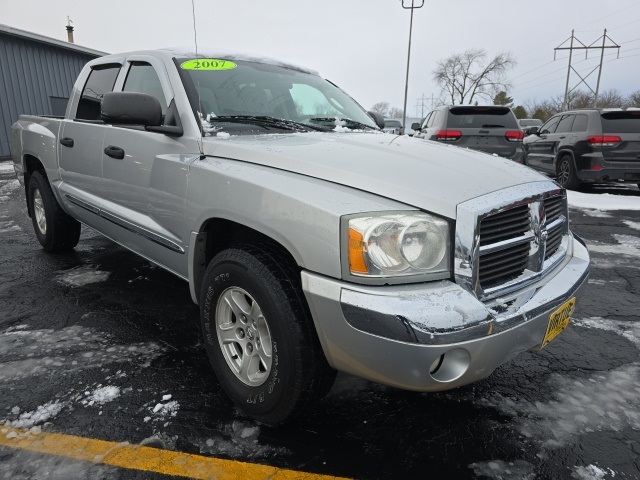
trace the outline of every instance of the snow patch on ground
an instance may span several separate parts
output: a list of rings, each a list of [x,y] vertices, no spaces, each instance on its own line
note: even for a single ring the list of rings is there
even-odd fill
[[[88,405],[98,404],[101,405],[112,401],[119,397],[121,392],[119,387],[115,386],[106,386],[97,388],[92,392],[89,395],[86,401]]]
[[[21,227],[16,224],[13,220],[9,220],[7,221],[0,221],[0,233],[21,232],[23,232],[22,231]]]
[[[594,465],[590,465],[588,466],[577,466],[574,468],[574,472],[572,472],[572,478],[579,480],[603,480],[608,475],[612,478],[616,476],[616,472],[610,469],[602,469]]]
[[[610,194],[589,194],[567,190],[567,197],[569,206],[575,208],[597,210],[597,211],[616,210],[640,210],[640,197],[636,196],[630,196]]]
[[[574,325],[589,328],[594,328],[613,332],[625,338],[640,348],[640,322],[626,321],[610,320],[599,317],[591,317],[591,318],[571,320]]]
[[[255,423],[235,420],[231,423],[223,426],[219,435],[208,439],[200,444],[200,453],[219,455],[227,455],[232,458],[251,459],[262,459],[279,455],[290,455],[291,453],[288,449],[259,444],[260,428]]]
[[[0,383],[36,376],[49,375],[73,375],[73,372],[100,367],[113,363],[137,363],[139,367],[147,366],[164,351],[161,347],[153,342],[122,345],[113,345],[107,337],[93,329],[77,325],[57,330],[27,330],[14,327],[0,333],[0,358],[12,360],[0,362]]]
[[[582,211],[585,215],[596,218],[613,218],[613,215],[610,214],[606,212],[604,212],[600,210],[582,209]]]
[[[168,420],[172,419],[177,416],[180,406],[179,402],[175,400],[171,400],[172,395],[168,394],[163,396],[161,401],[157,403],[153,402],[146,404],[147,410],[150,413],[142,419],[145,423],[150,421],[154,423],[154,424],[163,423],[162,427],[167,427],[170,423]]]
[[[15,173],[13,166],[13,162],[9,161],[11,162],[0,162],[0,174],[5,173]]]
[[[627,220],[623,220],[624,223],[631,228],[636,230],[640,230],[640,222],[635,222]]]
[[[610,269],[617,269],[621,268],[632,269],[640,269],[640,264],[637,262],[629,262],[628,257],[622,258],[618,260],[614,260],[610,258],[603,258],[591,256],[591,268]]]
[[[0,201],[9,201],[9,194],[14,191],[20,188],[19,180],[15,179],[13,180],[0,182]]]
[[[521,460],[517,460],[513,462],[507,462],[500,460],[493,460],[495,461],[473,463],[469,467],[473,469],[476,475],[493,479],[506,480],[534,480],[536,477],[534,466],[528,462]]]
[[[58,415],[65,405],[62,402],[57,401],[53,402],[49,402],[36,408],[35,410],[21,413],[15,420],[5,420],[4,425],[9,427],[25,429],[30,429],[35,426],[43,424]],[[40,434],[40,430],[34,433]]]
[[[640,258],[640,240],[637,236],[614,234],[613,237],[619,244],[607,244],[599,242],[587,242],[587,246],[590,252],[594,252],[628,256]]]
[[[68,270],[58,275],[57,279],[62,283],[75,287],[106,281],[109,276],[109,272],[104,272],[99,270],[94,266],[83,266]]]
[[[608,372],[597,373],[586,379],[572,379],[555,374],[550,381],[556,392],[553,399],[546,402],[531,402],[517,398],[506,397],[500,394],[496,394],[481,400],[481,404],[498,409],[506,415],[515,417],[516,428],[525,437],[540,444],[544,448],[558,448],[577,440],[577,436],[597,431],[609,431],[618,432],[626,428],[640,429],[640,364],[629,364]]]

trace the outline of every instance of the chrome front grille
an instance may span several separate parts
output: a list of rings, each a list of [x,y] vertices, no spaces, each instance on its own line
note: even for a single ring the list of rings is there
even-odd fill
[[[567,251],[569,233],[565,192],[552,182],[539,182],[511,188],[490,194],[459,205],[456,226],[456,238],[455,269],[456,281],[475,293],[482,300],[494,298],[532,283],[547,273],[563,259]]]
[[[530,229],[530,217],[527,205],[522,205],[512,209],[484,218],[481,223],[480,232],[480,246],[496,243],[522,234]]]

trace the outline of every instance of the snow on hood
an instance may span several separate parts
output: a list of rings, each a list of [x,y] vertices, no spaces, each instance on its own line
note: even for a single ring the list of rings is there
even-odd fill
[[[248,162],[297,173],[363,190],[450,218],[456,218],[456,204],[503,188],[533,182],[548,181],[547,177],[510,160],[470,150],[407,137],[375,133],[314,133],[306,133],[247,136],[233,136],[226,138],[206,137],[203,142],[204,154],[213,156]]]

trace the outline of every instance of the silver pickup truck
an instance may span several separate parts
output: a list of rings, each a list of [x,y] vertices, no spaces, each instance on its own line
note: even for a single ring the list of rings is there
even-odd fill
[[[588,277],[589,255],[583,243],[569,229],[566,192],[550,179],[514,162],[465,149],[381,133],[381,119],[364,111],[351,97],[310,69],[269,59],[218,51],[157,50],[110,55],[90,62],[79,75],[63,118],[23,116],[12,127],[11,143],[15,172],[23,185],[36,236],[47,252],[72,250],[79,240],[81,222],[189,282],[192,299],[199,305],[207,354],[224,390],[243,412],[269,425],[283,422],[329,392],[337,370],[395,387],[417,391],[442,391],[480,380],[522,351],[541,348],[567,326],[579,291]]]

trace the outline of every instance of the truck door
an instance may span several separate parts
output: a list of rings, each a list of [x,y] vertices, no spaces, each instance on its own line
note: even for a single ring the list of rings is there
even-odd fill
[[[102,214],[107,221],[108,235],[123,245],[162,265],[180,276],[187,277],[187,263],[185,251],[188,239],[184,226],[184,213],[189,163],[197,156],[197,144],[193,138],[170,136],[160,133],[145,131],[143,127],[113,125],[105,132],[102,154],[104,201]],[[154,57],[136,55],[128,59],[126,76],[121,90],[149,94],[158,100],[162,108],[164,119],[177,114],[173,92],[163,63]]]
[[[104,232],[104,223],[100,216],[102,192],[102,146],[105,132],[109,127],[100,121],[100,102],[105,93],[112,91],[121,67],[120,63],[94,66],[89,72],[80,95],[72,100],[68,119],[64,120],[61,128],[58,148],[61,183],[60,190],[64,201],[76,218],[99,231]]]

